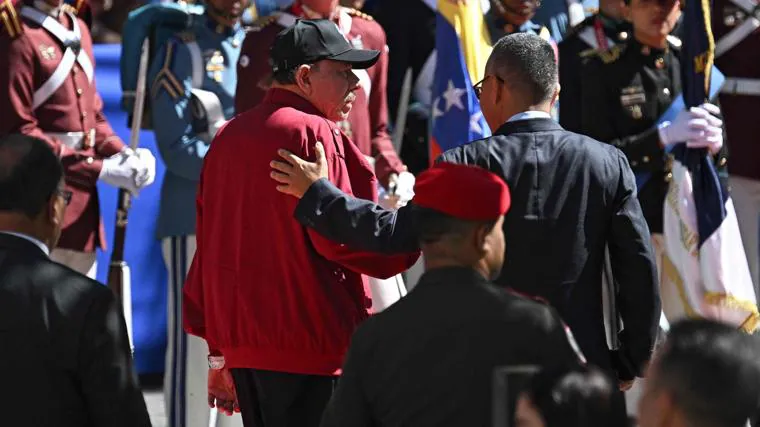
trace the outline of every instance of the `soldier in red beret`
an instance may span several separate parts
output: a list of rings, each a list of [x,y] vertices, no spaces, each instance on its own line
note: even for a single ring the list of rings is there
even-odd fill
[[[444,427],[491,425],[491,387],[493,370],[502,366],[528,365],[543,366],[575,363],[584,360],[558,314],[550,307],[514,294],[491,283],[501,271],[505,256],[504,215],[510,207],[510,190],[501,178],[480,167],[442,163],[420,174],[414,189],[413,213],[424,258],[426,271],[413,291],[400,301],[362,323],[353,335],[341,378],[322,420],[322,427],[412,426],[431,425]]]
[[[136,193],[153,181],[155,174],[155,159],[148,149],[129,150],[114,132],[103,114],[103,102],[98,94],[94,80],[94,59],[90,34],[84,22],[74,14],[75,9],[59,0],[36,0],[27,4],[21,1],[4,0],[0,5],[0,115],[0,136],[19,133],[37,137],[50,145],[63,164],[67,189],[73,195],[65,217],[63,231],[57,247],[51,254],[51,258],[93,278],[96,272],[96,247],[106,248],[105,235],[100,217],[96,184],[98,180]]]
[[[328,18],[334,22],[353,47],[377,50],[381,52],[377,64],[366,70],[354,70],[360,80],[362,90],[358,91],[355,104],[349,117],[339,122],[341,129],[374,164],[374,170],[381,184],[386,188],[399,184],[403,186],[406,180],[397,181],[398,176],[406,170],[393,146],[387,130],[388,121],[386,89],[387,85],[388,57],[385,31],[372,17],[354,9],[338,6],[338,0],[298,0],[289,8],[261,19],[252,26],[243,43],[238,63],[238,83],[235,100],[236,111],[240,113],[249,109],[261,102],[272,81],[272,70],[268,60],[270,48],[276,35],[285,28],[291,27],[298,19],[313,19]],[[397,193],[405,193],[404,188],[399,188]]]

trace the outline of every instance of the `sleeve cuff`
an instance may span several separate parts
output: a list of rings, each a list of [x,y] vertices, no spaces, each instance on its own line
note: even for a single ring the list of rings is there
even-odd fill
[[[307,227],[313,227],[316,221],[316,217],[320,212],[321,202],[327,197],[341,194],[341,191],[336,187],[326,178],[321,178],[312,184],[307,190],[299,201],[294,212],[294,217],[298,222]]]

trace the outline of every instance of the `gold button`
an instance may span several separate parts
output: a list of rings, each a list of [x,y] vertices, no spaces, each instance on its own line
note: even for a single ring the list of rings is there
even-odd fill
[[[89,165],[93,163],[94,161],[93,157],[89,157],[86,159],[86,163]]]
[[[655,66],[657,69],[661,69],[664,68],[665,64],[665,63],[664,59],[660,57],[655,60]]]
[[[651,159],[647,156],[643,156],[642,159],[643,163],[648,163],[650,160]]]
[[[674,175],[670,172],[666,174],[665,180],[666,182],[670,182],[672,180],[673,176]]]
[[[77,88],[76,90],[76,94],[79,96],[81,96],[83,93],[83,89],[81,88]]]

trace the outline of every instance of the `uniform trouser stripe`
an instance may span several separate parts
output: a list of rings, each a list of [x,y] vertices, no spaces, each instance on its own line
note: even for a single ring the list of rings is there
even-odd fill
[[[180,242],[179,272],[177,275],[178,280],[176,289],[177,295],[174,306],[178,307],[176,316],[177,322],[176,334],[179,338],[181,351],[179,359],[179,372],[178,372],[180,384],[179,389],[179,393],[181,397],[179,425],[185,427],[186,382],[187,356],[187,337],[182,326],[182,290],[187,270],[187,260],[188,256],[187,245],[187,238],[183,236],[179,238]]]
[[[177,285],[176,287],[178,271],[178,242],[176,237],[171,237],[171,275],[170,292],[173,303],[172,314],[175,323],[173,324],[174,332],[172,338],[172,354],[171,359],[173,363],[171,367],[172,372],[171,385],[171,396],[170,400],[171,406],[169,414],[169,425],[179,427],[178,423],[179,419],[178,414],[179,404],[182,399],[182,395],[178,395],[178,386],[177,388],[179,355],[177,328],[177,314],[179,309],[177,303]]]

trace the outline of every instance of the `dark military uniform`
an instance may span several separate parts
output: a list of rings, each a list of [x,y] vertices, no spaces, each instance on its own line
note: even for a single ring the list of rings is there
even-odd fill
[[[679,55],[680,39],[670,36],[668,49],[657,49],[645,46],[632,38],[625,44],[617,45],[610,50],[597,52],[583,68],[581,79],[581,132],[598,140],[609,143],[621,149],[626,155],[639,181],[638,196],[651,233],[662,233],[663,205],[670,177],[668,157],[661,146],[657,129],[658,120],[682,90]],[[727,162],[721,154],[719,163],[722,167]]]
[[[547,40],[551,41],[552,39],[549,31],[546,27],[536,24],[529,20],[521,26],[517,26],[506,21],[501,14],[493,8],[485,14],[485,20],[492,43],[496,43],[501,38],[507,35],[515,33],[528,33],[538,35]]]
[[[608,17],[601,13],[596,13],[583,21],[570,32],[558,46],[559,54],[559,77],[561,89],[559,98],[560,102],[560,124],[567,130],[579,132],[581,127],[581,99],[580,84],[582,63],[585,58],[593,55],[596,50],[606,50],[621,42],[625,42],[631,33],[631,26],[629,22]]]

